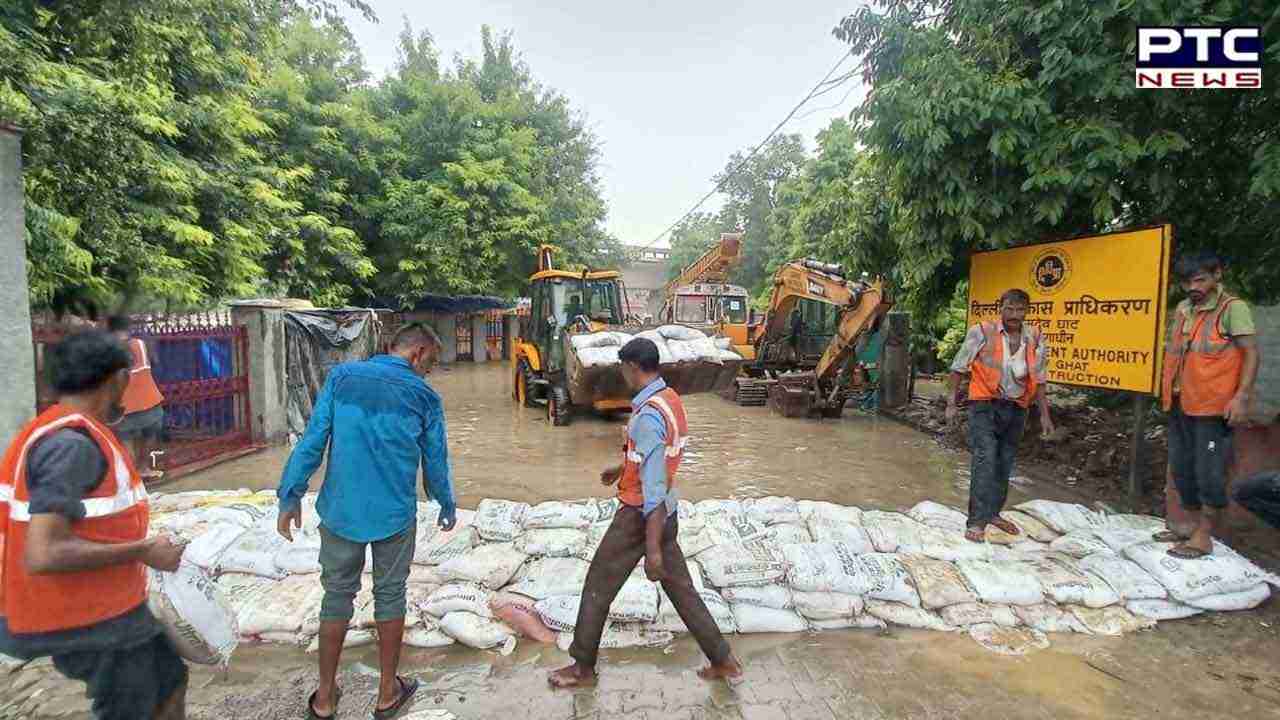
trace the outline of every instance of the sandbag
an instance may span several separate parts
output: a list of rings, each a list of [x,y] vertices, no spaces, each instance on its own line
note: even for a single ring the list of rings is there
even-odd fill
[[[1048,633],[1068,633],[1072,632],[1086,634],[1090,632],[1072,613],[1055,605],[1046,603],[1041,605],[1023,606],[1012,606],[1012,610],[1022,623],[1034,629]]]
[[[581,599],[580,595],[553,596],[535,602],[535,611],[546,626],[550,629],[562,632],[571,632],[575,629]]]
[[[1166,521],[1162,518],[1151,516],[1135,514],[1112,514],[1103,516],[1103,524],[1099,530],[1111,530],[1144,532],[1149,536],[1165,529]]]
[[[1126,609],[1136,616],[1157,621],[1168,621],[1182,619],[1202,614],[1204,610],[1172,601],[1155,599],[1129,601],[1125,605]]]
[[[1125,548],[1124,555],[1149,573],[1168,590],[1171,597],[1186,604],[1190,601],[1209,596],[1238,593],[1255,588],[1258,584],[1275,579],[1271,575],[1225,546],[1215,541],[1213,555],[1193,560],[1182,560],[1168,555],[1169,543],[1150,542]]]
[[[429,627],[419,627],[406,629],[403,638],[403,644],[408,647],[422,649],[433,649],[447,647],[456,643],[454,639],[441,631],[436,624]]]
[[[535,529],[526,531],[516,539],[515,547],[518,551],[526,555],[538,557],[577,558],[585,552],[588,540],[588,534],[585,530],[569,529]]]
[[[321,570],[319,559],[320,544],[307,544],[295,542],[282,547],[272,556],[272,561],[277,568],[291,575],[307,575],[318,574]]]
[[[1060,534],[1032,515],[1015,510],[1006,510],[999,515],[1014,524],[1020,531],[1020,536],[1041,543],[1049,543],[1056,539]]]
[[[783,553],[788,566],[787,579],[792,588],[807,592],[837,592],[854,595],[861,595],[918,606],[921,599],[911,583],[910,577],[896,555],[875,553],[856,555],[843,543],[815,543],[808,545],[795,545],[784,548]]]
[[[440,631],[463,644],[476,649],[488,649],[503,645],[515,637],[515,631],[504,623],[467,612],[450,612],[440,619],[439,625]]]
[[[698,329],[679,325],[664,325],[657,328],[657,333],[667,340],[688,341],[703,339],[707,338],[706,334]]]
[[[634,575],[628,578],[610,606],[608,616],[612,620],[619,622],[652,622],[658,615],[658,585],[641,576]]]
[[[795,609],[795,603],[792,590],[788,586],[777,584],[757,586],[727,587],[720,592],[726,601],[732,604],[748,604],[777,609]]]
[[[523,530],[524,518],[530,508],[528,504],[494,499],[483,499],[477,508],[474,524],[481,537],[490,542],[508,543],[513,541]]]
[[[1270,587],[1263,582],[1252,588],[1241,592],[1212,595],[1189,600],[1187,604],[1198,609],[1222,612],[1240,611],[1252,609],[1260,605],[1270,597],[1271,593]]]
[[[497,589],[507,584],[527,559],[527,555],[518,551],[512,543],[496,543],[478,546],[464,555],[455,558],[439,566],[438,573],[447,580],[477,583],[491,589]]]
[[[935,613],[921,608],[908,606],[904,604],[871,599],[866,602],[866,613],[889,624],[921,629],[948,632],[953,632],[960,629],[947,624]]]
[[[1004,655],[1017,656],[1025,655],[1035,651],[1046,649],[1051,645],[1043,632],[1030,628],[1015,628],[993,624],[977,624],[970,627],[968,631],[971,638],[988,650]]]
[[[207,573],[193,564],[182,562],[173,574],[148,569],[148,608],[161,624],[166,635],[180,656],[192,663],[208,665],[227,665],[238,643],[239,633],[236,614]]]
[[[231,524],[247,529],[261,526],[267,519],[274,526],[278,512],[277,508],[242,502],[223,505],[215,505],[200,509],[198,516],[201,521],[211,524]]]
[[[898,552],[901,545],[919,546],[921,533],[927,526],[900,513],[877,511],[865,511],[862,516],[862,523],[876,551],[883,553],[891,553]]]
[[[797,507],[806,522],[814,518],[823,518],[834,521],[860,525],[862,521],[863,511],[856,507],[839,505],[832,502],[820,501],[801,500],[797,502]]]
[[[962,531],[940,529],[924,525],[914,537],[903,537],[897,549],[900,554],[911,553],[949,562],[956,562],[966,559],[994,559],[997,553],[1004,549],[984,543],[974,543],[967,540]]]
[[[768,526],[783,524],[800,524],[802,519],[797,501],[789,497],[781,497],[772,496],[744,501],[743,508],[749,518],[761,524]]]
[[[1153,532],[1146,529],[1114,528],[1105,528],[1093,532],[1097,539],[1106,545],[1107,549],[1112,553],[1121,554],[1128,547],[1152,541]]]
[[[467,612],[485,618],[492,617],[490,604],[493,594],[487,589],[477,585],[465,583],[453,583],[441,587],[430,595],[420,607],[422,612],[436,618],[441,618],[452,612]]]
[[[660,364],[670,364],[674,361],[667,340],[655,330],[647,330],[636,334],[634,338],[644,338],[653,342],[658,351]]]
[[[506,624],[522,636],[543,643],[555,643],[557,634],[545,626],[535,609],[535,603],[532,599],[512,593],[500,592],[494,594],[490,599],[490,609],[493,617]]]
[[[1017,562],[1001,562],[981,560],[964,560],[957,563],[958,568],[980,600],[987,603],[1017,605],[1036,605],[1044,602],[1044,594],[1037,576],[1025,564]]]
[[[620,345],[619,339],[613,332],[603,332],[578,334],[570,336],[570,340],[575,349],[579,351],[590,349],[609,347],[618,348]]]
[[[711,338],[705,338],[683,341],[668,338],[667,343],[675,362],[704,362],[714,364],[722,364],[721,356],[722,352],[715,344]]]
[[[766,526],[751,519],[741,513],[719,512],[706,512],[699,509],[699,515],[703,522],[702,535],[714,545],[741,543],[747,543],[767,536],[768,531]]]
[[[865,602],[862,596],[842,593],[814,593],[799,591],[792,591],[794,609],[803,617],[810,621],[828,621],[846,619],[851,620],[857,616],[862,615],[865,609]]]
[[[808,529],[814,543],[833,543],[838,542],[846,544],[854,554],[864,554],[876,551],[865,529],[859,525],[847,522],[836,520],[829,516],[815,515],[808,522]]]
[[[273,529],[257,527],[249,530],[243,534],[220,555],[217,561],[218,573],[241,573],[276,579],[282,579],[288,574],[275,565],[274,555],[288,543]]]
[[[1034,517],[1059,534],[1066,534],[1076,530],[1092,530],[1105,525],[1105,516],[1078,504],[1064,503],[1040,499],[1022,503],[1013,508]]]
[[[933,501],[927,500],[919,503],[912,507],[906,514],[910,518],[925,525],[942,530],[964,533],[967,521],[967,515],[960,511]]]
[[[778,547],[789,545],[810,543],[814,541],[809,531],[803,524],[776,524],[769,527],[765,537],[768,542]]]
[[[375,631],[371,629],[364,630],[349,630],[346,634],[343,644],[343,649],[348,649],[367,646],[375,644],[377,640],[377,636]],[[315,637],[311,641],[306,650],[307,653],[313,654],[319,651],[319,638]]]
[[[460,520],[450,532],[444,532],[434,525],[419,525],[415,542],[414,565],[440,565],[466,554],[481,542],[477,529],[471,525],[462,525]]]
[[[1079,567],[1098,576],[1114,589],[1122,599],[1129,601],[1148,600],[1164,600],[1168,595],[1168,591],[1157,580],[1135,563],[1123,557],[1107,553],[1098,553],[1082,559],[1079,563]]]
[[[225,590],[229,602],[236,611],[239,630],[242,637],[258,636],[264,633],[298,633],[304,620],[312,609],[318,607],[324,591],[314,576],[295,576],[276,582],[261,582],[236,585],[233,579],[225,576],[218,581]]]
[[[699,589],[699,595],[722,634],[730,634],[738,632],[731,605],[716,591],[709,589]],[[660,588],[660,595],[658,616],[650,626],[653,630],[683,634],[689,632],[678,612],[665,592]]]
[[[216,569],[218,561],[224,552],[238,541],[247,531],[243,526],[232,524],[215,524],[208,527],[189,542],[183,554],[183,561],[207,570]]]
[[[1120,603],[1122,598],[1112,587],[1098,576],[1080,569],[1078,564],[1068,556],[1047,555],[1027,559],[1026,563],[1039,580],[1045,595],[1058,605],[1077,604],[1092,608],[1099,608]]]
[[[699,555],[698,560],[708,581],[717,588],[724,588],[743,585],[761,585],[779,581],[786,575],[787,566],[777,552],[759,539],[748,542],[718,545],[710,550]],[[804,546],[794,545],[786,549]]]
[[[883,630],[887,628],[887,624],[883,620],[867,614],[863,614],[851,617],[826,620],[810,620],[809,623],[812,630],[819,631],[825,631],[851,629],[862,629]]]
[[[731,605],[738,632],[743,634],[754,633],[787,633],[804,632],[809,629],[807,621],[793,610],[783,610],[744,603]]]
[[[524,566],[511,585],[507,586],[506,590],[537,600],[560,595],[581,595],[590,563],[574,558],[543,558],[534,560]]]
[[[695,509],[698,514],[704,516],[720,513],[731,515],[744,515],[744,510],[741,501],[734,499],[708,499],[700,501],[695,504]]]
[[[1121,605],[1095,609],[1078,606],[1069,606],[1070,611],[1091,634],[1106,636],[1117,636],[1155,627],[1156,621],[1134,615]]]
[[[718,336],[718,337],[713,338],[716,348],[722,351],[729,351],[733,347],[731,338]]]
[[[1022,624],[1021,620],[1010,606],[979,603],[963,603],[945,607],[939,611],[939,615],[946,624],[957,627],[966,627],[983,624],[992,624],[1003,627],[1016,627]]]
[[[669,645],[674,639],[674,635],[670,632],[656,630],[646,627],[633,625],[608,624],[605,628],[598,648],[603,650],[633,648],[655,648]],[[559,633],[557,645],[561,651],[568,653],[573,640],[573,632],[568,631]]]
[[[593,503],[575,503],[552,501],[533,506],[524,516],[524,530],[553,529],[572,529],[583,530],[601,519],[599,507]]]
[[[1052,551],[1066,554],[1076,558],[1081,558],[1098,553],[1114,552],[1107,544],[1098,538],[1093,530],[1075,530],[1055,539],[1048,547]]]
[[[915,555],[904,555],[899,557],[920,597],[921,604],[924,608],[934,610],[957,604],[971,604],[978,601],[977,595],[953,563],[933,559]]]

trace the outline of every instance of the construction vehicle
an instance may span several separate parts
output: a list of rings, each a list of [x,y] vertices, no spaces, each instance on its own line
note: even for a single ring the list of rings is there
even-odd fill
[[[789,418],[810,416],[839,417],[849,397],[870,387],[868,367],[858,359],[892,305],[881,279],[848,280],[840,266],[809,259],[787,262],[775,274],[765,321],[755,340],[754,361],[743,365],[744,372],[725,393],[740,405],[768,405]]]
[[[748,361],[754,359],[755,351],[750,335],[750,298],[746,288],[727,283],[729,271],[741,260],[742,233],[723,233],[717,242],[664,287],[664,302],[658,317],[667,324],[676,323],[697,328],[709,335],[717,335],[729,338],[734,351]]]
[[[542,246],[538,253],[538,269],[530,278],[530,315],[521,319],[519,336],[514,340],[512,354],[513,400],[526,407],[544,407],[549,421],[557,427],[570,424],[574,408],[588,408],[606,414],[629,412],[632,393],[626,385],[618,365],[586,366],[580,359],[571,338],[579,334],[615,330],[633,333],[646,329],[629,321],[624,310],[625,289],[620,271],[572,271],[553,267],[554,246]],[[660,366],[667,384],[682,394],[723,390],[738,375],[741,360],[712,363],[702,361]]]

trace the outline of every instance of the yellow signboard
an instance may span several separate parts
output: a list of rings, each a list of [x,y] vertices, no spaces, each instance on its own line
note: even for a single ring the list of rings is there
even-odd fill
[[[1173,226],[1165,225],[975,254],[971,260],[969,295],[969,323],[999,319],[998,298],[1008,289],[1020,288],[1028,292],[1032,302],[1025,324],[1039,326],[1048,347],[1048,380],[1054,383],[1155,394],[1163,347],[1167,290]]]

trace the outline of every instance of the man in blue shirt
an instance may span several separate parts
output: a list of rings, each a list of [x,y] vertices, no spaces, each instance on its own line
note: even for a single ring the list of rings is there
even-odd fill
[[[292,542],[291,526],[301,528],[301,499],[328,446],[327,474],[316,505],[321,521],[321,581],[324,591],[320,615],[319,652],[320,682],[308,702],[309,718],[333,718],[340,693],[334,682],[364,565],[367,546],[372,546],[374,595],[381,675],[375,718],[392,717],[410,701],[419,683],[397,676],[407,606],[406,584],[414,552],[417,511],[415,482],[421,460],[426,494],[440,504],[439,528],[451,531],[457,518],[447,451],[446,426],[440,397],[423,379],[438,358],[441,342],[430,328],[415,323],[397,332],[389,354],[334,367],[325,380],[306,430],[285,466],[278,494],[280,504],[279,533]]]

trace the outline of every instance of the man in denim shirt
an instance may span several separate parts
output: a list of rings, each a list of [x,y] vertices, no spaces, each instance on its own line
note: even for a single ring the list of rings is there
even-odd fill
[[[305,432],[286,464],[278,493],[280,503],[279,532],[292,542],[291,526],[301,527],[301,499],[328,446],[329,452],[326,476],[316,506],[321,519],[321,583],[325,591],[320,614],[319,655],[320,683],[308,702],[309,718],[334,717],[340,692],[334,683],[348,624],[354,613],[353,601],[360,586],[367,546],[372,545],[373,582],[381,677],[375,717],[391,717],[406,705],[418,688],[418,682],[396,676],[406,615],[406,584],[414,552],[417,503],[415,484],[421,460],[427,495],[440,504],[439,527],[447,531],[454,527],[456,514],[447,449],[445,420],[440,396],[422,379],[438,358],[441,343],[431,328],[415,324],[402,329],[394,339],[390,354],[334,367],[326,379]]]

